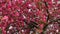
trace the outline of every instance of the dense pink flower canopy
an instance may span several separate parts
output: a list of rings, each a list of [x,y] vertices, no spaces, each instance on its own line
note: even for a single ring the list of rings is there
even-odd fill
[[[0,0],[0,34],[60,34],[60,0]]]

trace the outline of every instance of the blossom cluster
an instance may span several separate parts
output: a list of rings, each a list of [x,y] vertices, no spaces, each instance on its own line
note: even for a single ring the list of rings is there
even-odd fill
[[[56,0],[0,0],[0,24],[1,34],[36,34],[34,33],[43,34],[60,34],[60,28],[59,30],[60,26],[60,1]],[[46,25],[47,25],[47,26],[46,27]]]

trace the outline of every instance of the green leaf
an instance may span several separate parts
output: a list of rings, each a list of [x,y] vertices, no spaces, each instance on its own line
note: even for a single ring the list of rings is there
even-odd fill
[[[2,29],[0,27],[0,34],[2,34]]]

